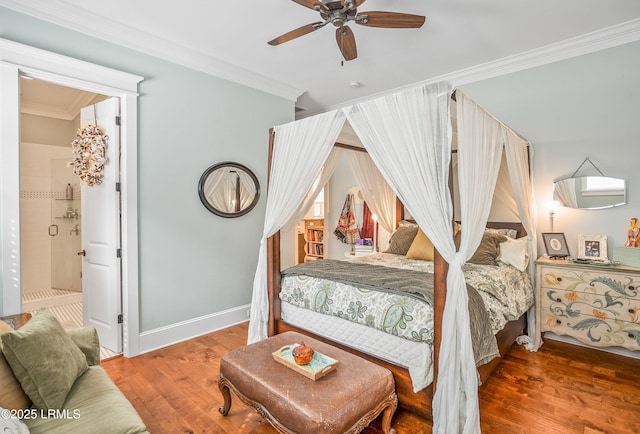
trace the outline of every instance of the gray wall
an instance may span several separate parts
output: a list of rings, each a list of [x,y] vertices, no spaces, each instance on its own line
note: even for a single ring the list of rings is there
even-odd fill
[[[640,150],[640,79],[640,41],[583,56],[463,86],[464,91],[498,118],[532,143],[534,149],[533,168],[535,195],[538,208],[538,232],[549,232],[549,204],[552,200],[552,185],[554,180],[571,176],[587,156],[605,175],[627,179],[629,188],[627,205],[606,210],[576,210],[562,207],[556,212],[553,231],[565,233],[570,253],[577,256],[577,234],[599,234],[608,236],[609,253],[616,246],[624,245],[629,218],[640,217],[640,172],[638,164],[638,154]],[[594,176],[597,172],[588,162],[578,174]],[[545,253],[541,239],[538,253]]]
[[[268,139],[269,127],[294,120],[294,102],[223,80],[38,20],[0,7],[0,37],[145,77],[139,88],[139,168],[140,328],[142,332],[250,303],[259,243],[262,232],[265,206]],[[262,186],[262,196],[256,209],[247,215],[236,219],[223,219],[208,212],[199,201],[197,186],[200,175],[211,164],[229,160],[246,165],[256,173]]]

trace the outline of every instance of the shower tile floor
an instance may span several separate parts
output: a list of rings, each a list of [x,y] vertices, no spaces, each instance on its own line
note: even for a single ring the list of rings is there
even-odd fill
[[[23,310],[33,315],[41,308],[45,308],[58,319],[64,328],[78,328],[83,326],[82,294],[78,292],[54,289],[50,290],[23,294]],[[100,356],[102,360],[112,357],[119,354],[101,346]]]

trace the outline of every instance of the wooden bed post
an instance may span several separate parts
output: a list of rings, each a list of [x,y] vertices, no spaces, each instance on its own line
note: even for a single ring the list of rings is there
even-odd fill
[[[446,284],[448,269],[448,264],[434,247],[434,298],[433,302],[434,318],[433,364],[433,394],[435,394],[437,382],[439,357],[442,339],[442,329],[443,315],[446,299]]]
[[[268,296],[270,305],[269,314],[268,327],[267,332],[268,336],[272,336],[276,334],[276,320],[280,318],[280,313],[281,309],[279,295],[280,291],[281,275],[280,270],[281,266],[280,261],[280,232],[278,232],[271,237],[267,239],[267,252],[272,253],[267,255],[267,279],[271,283],[268,287]]]
[[[280,318],[280,313],[281,309],[279,296],[280,290],[281,278],[280,235],[279,231],[267,239],[267,271],[269,310],[269,315],[267,332],[268,336],[273,336],[276,332],[276,320]],[[267,182],[267,192],[270,179],[274,142],[274,137],[275,133],[272,127],[269,131],[268,165]]]

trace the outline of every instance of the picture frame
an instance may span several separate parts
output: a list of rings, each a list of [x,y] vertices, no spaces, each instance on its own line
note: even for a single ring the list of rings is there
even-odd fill
[[[553,258],[565,258],[569,255],[569,251],[568,247],[564,233],[542,233],[543,240],[548,257]]]
[[[607,242],[607,236],[596,234],[578,234],[578,253],[577,257],[580,259],[600,261],[608,261]]]

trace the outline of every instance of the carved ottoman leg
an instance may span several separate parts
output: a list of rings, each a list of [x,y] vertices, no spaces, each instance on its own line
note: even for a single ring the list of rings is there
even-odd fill
[[[398,404],[397,397],[394,392],[386,407],[382,413],[382,421],[381,419],[382,429],[383,433],[388,434],[395,434],[396,430],[391,427],[391,420],[394,414]]]
[[[224,402],[223,406],[219,407],[219,411],[223,416],[227,416],[230,410],[231,406],[231,397],[229,385],[228,381],[224,377],[220,377],[218,381],[218,385],[221,392],[223,396]]]

